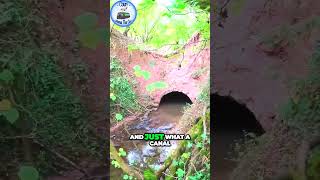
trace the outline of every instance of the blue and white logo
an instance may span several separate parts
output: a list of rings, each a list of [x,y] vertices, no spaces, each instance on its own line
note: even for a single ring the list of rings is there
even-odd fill
[[[137,11],[135,6],[129,1],[125,0],[122,0],[118,1],[112,6],[110,14],[111,19],[113,22],[115,24],[122,27],[127,27],[131,25],[135,20],[137,15]]]

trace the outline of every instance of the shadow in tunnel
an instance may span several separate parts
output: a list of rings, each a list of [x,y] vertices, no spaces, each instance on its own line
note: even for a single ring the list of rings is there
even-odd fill
[[[160,101],[159,106],[157,111],[162,114],[164,115],[166,114],[176,116],[177,118],[181,116],[183,112],[183,108],[188,104],[192,104],[192,102],[190,98],[185,94],[181,92],[175,91],[173,91],[163,96]]]
[[[234,161],[230,160],[230,153],[233,151],[232,146],[235,142],[240,140],[244,138],[245,133],[254,133],[258,136],[262,135],[265,132],[263,128],[257,120],[252,112],[243,104],[241,104],[231,97],[229,96],[221,96],[217,94],[211,94],[210,99],[212,111],[212,117],[211,130],[213,138],[212,150],[214,159],[213,160],[213,176],[217,179],[228,179],[236,165]]]
[[[192,102],[190,98],[185,94],[181,92],[176,91],[172,91],[174,92],[171,92],[167,94],[166,94],[161,98],[159,106],[161,106],[165,104],[181,104],[186,105],[188,102],[188,104],[192,104]]]

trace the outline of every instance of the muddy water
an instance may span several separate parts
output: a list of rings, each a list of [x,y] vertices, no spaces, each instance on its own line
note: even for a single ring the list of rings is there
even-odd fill
[[[131,134],[158,133],[179,133],[179,129],[178,125],[182,115],[183,115],[183,109],[186,104],[184,103],[166,103],[168,104],[163,104],[156,110],[150,113],[146,116],[140,118],[131,124],[126,127],[130,135]],[[177,142],[173,141],[170,141],[171,145],[170,147],[151,147],[147,142],[143,141],[128,141],[129,136],[128,134],[124,137],[128,137],[126,141],[118,142],[122,140],[119,139],[114,142],[117,144],[116,148],[124,148],[127,153],[126,160],[129,165],[133,168],[143,169],[150,168],[156,170],[161,167],[166,159],[170,154],[177,146]],[[111,179],[118,180],[122,179],[122,172],[118,169],[111,167]]]
[[[232,159],[233,147],[236,141],[238,141],[243,137],[243,133],[234,131],[225,131],[223,132],[216,132],[214,137],[215,141],[215,147],[214,145],[215,151],[214,168],[214,173],[213,173],[216,180],[227,180],[235,167],[236,167],[237,163],[233,160]]]

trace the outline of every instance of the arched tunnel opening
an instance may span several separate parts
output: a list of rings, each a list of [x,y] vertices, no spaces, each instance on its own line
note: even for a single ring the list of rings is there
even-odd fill
[[[168,93],[163,96],[162,97],[160,101],[159,106],[157,112],[162,114],[163,115],[169,115],[174,116],[169,118],[178,118],[183,114],[184,106],[185,108],[188,104],[192,104],[192,102],[190,98],[185,94],[181,92],[177,91],[173,91],[173,92]]]
[[[231,154],[229,154],[233,152],[233,148],[234,144],[245,137],[245,133],[253,133],[257,136],[261,136],[265,132],[263,128],[254,115],[245,105],[238,102],[230,96],[221,96],[217,94],[211,94],[210,98],[212,109],[212,129],[214,141],[213,149],[214,155],[214,168],[213,175],[219,179],[228,179],[236,165],[236,161],[230,160],[233,158]]]
[[[181,92],[176,91],[172,91],[174,92],[171,92],[167,94],[166,94],[161,98],[159,106],[166,104],[180,104],[184,105],[188,104],[192,104],[192,102],[190,98],[185,94]]]

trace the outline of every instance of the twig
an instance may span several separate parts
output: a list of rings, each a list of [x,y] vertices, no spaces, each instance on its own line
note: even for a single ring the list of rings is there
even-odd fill
[[[127,128],[127,126],[125,122],[124,124],[124,128],[128,135],[130,136],[130,134]],[[132,141],[132,142],[136,149],[138,149],[138,148],[134,141]]]
[[[220,9],[220,13],[231,1],[232,0],[226,0],[225,2]]]
[[[81,172],[87,177],[88,177],[88,172],[69,159],[61,154],[55,151],[51,148],[48,147],[41,143],[36,140],[33,140],[33,142],[39,145],[43,148],[45,149],[56,156],[70,165]]]
[[[134,113],[127,108],[125,108],[120,104],[116,104],[113,106],[119,106],[124,109],[130,113],[132,114],[130,115],[136,114]]]
[[[29,135],[13,136],[9,137],[0,137],[0,139],[21,139],[25,138],[32,139],[34,138],[33,134],[29,134]]]
[[[203,13],[199,11],[197,13],[196,11],[194,12],[190,11],[185,13],[175,13],[167,7],[165,7],[169,12],[175,15],[185,15],[192,14]]]
[[[195,58],[194,57],[194,61],[190,64],[188,69],[190,70],[191,67],[194,67],[192,66],[193,64],[196,60],[202,51],[207,47],[205,42],[203,46],[197,54]]]
[[[167,177],[171,177],[175,179],[178,179],[178,177],[174,177],[174,176],[167,174],[164,172],[161,173],[163,174]]]

